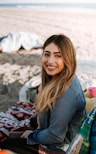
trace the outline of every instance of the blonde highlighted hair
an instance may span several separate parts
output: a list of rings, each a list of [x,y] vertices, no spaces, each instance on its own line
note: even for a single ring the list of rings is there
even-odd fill
[[[37,97],[36,102],[36,107],[37,111],[41,113],[47,111],[47,110],[52,108],[53,103],[55,103],[58,98],[64,94],[64,93],[68,88],[72,82],[75,74],[76,68],[76,56],[75,49],[70,39],[66,36],[62,34],[58,34],[60,35],[53,35],[46,40],[43,46],[43,49],[44,51],[45,47],[52,43],[54,43],[58,48],[62,55],[64,59],[64,64],[65,66],[63,71],[58,74],[53,78],[47,74],[43,67],[42,68],[42,83],[41,87],[42,87],[40,92]]]

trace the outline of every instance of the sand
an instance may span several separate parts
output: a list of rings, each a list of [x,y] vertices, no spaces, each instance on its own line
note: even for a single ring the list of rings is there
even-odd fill
[[[77,57],[77,72],[76,72],[80,80],[83,89],[87,88],[91,86],[96,86],[96,31],[96,11],[86,11],[72,10],[64,9],[66,10],[54,9],[55,10],[49,9],[31,9],[24,8],[12,9],[2,8],[4,9],[0,9],[0,37],[6,35],[11,32],[16,32],[20,31],[29,32],[34,32],[37,34],[41,37],[43,41],[48,37],[53,34],[57,34],[62,33],[68,36],[72,41],[76,49]],[[17,53],[4,53],[0,54],[0,111],[4,111],[5,110],[12,105],[16,103],[19,99],[19,92],[20,88],[24,85],[24,83],[31,79],[33,75],[40,72],[41,70],[41,55],[42,51],[40,50],[33,51],[29,52],[28,52],[24,55],[20,55]],[[4,93],[4,89],[3,82],[7,82],[8,92]]]

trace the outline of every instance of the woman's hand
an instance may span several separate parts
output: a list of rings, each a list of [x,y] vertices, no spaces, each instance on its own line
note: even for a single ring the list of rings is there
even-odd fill
[[[27,130],[19,137],[23,138],[27,138],[30,133],[32,133],[32,130]]]

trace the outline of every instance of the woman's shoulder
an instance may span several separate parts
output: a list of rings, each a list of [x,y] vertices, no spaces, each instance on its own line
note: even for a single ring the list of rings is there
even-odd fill
[[[62,96],[63,100],[65,97],[65,99],[69,99],[70,98],[74,100],[75,99],[80,96],[83,97],[85,97],[83,95],[83,91],[80,83],[77,76],[75,76],[71,84],[67,90],[66,90]]]
[[[82,87],[80,82],[77,76],[75,75],[73,80],[69,88],[70,89],[76,92],[82,91]]]

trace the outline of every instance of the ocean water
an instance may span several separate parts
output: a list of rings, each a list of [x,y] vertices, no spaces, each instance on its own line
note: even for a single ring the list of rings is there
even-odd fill
[[[57,8],[55,9],[60,8],[58,9],[62,8],[60,9],[65,8],[71,8],[72,10],[72,8],[76,9],[74,8],[79,9],[96,9],[96,3],[25,3],[27,4],[23,3],[16,3],[8,4],[10,3],[2,4],[4,3],[0,4],[0,8],[6,8],[4,7],[11,8],[47,8],[45,9],[50,8]]]

